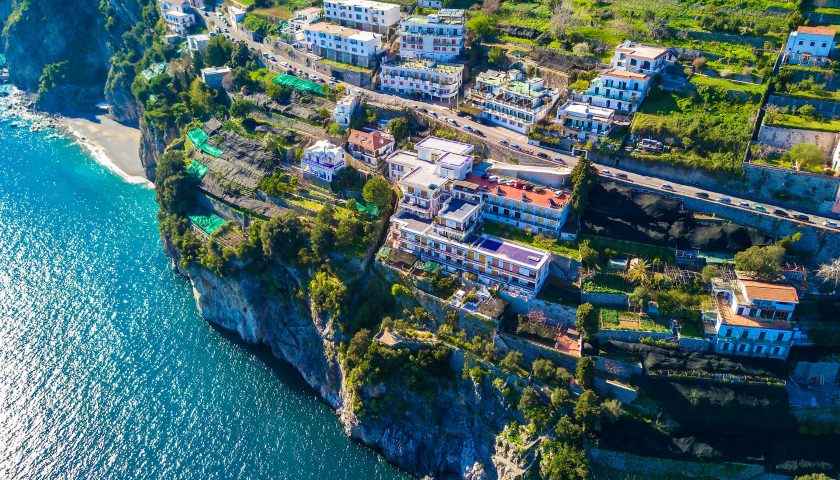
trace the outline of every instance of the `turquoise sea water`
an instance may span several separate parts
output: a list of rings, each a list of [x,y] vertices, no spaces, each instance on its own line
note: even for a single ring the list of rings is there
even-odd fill
[[[334,413],[305,384],[291,367],[273,359],[265,350],[246,346],[200,319],[187,282],[173,273],[161,247],[156,224],[156,207],[151,189],[126,183],[100,166],[68,140],[13,127],[7,121],[0,124],[0,478],[181,478],[394,479],[402,476],[370,450],[347,440]]]

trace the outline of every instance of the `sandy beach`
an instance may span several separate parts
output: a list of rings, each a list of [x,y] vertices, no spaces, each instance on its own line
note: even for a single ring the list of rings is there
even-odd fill
[[[140,130],[132,127],[121,124],[111,119],[104,113],[63,117],[60,122],[72,134],[96,157],[97,161],[129,181],[139,183],[146,183],[145,170],[141,163],[139,154],[140,138]]]

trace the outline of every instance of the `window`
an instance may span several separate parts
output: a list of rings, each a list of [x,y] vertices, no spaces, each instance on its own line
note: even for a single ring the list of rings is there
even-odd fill
[[[759,335],[759,340],[764,340],[766,336],[766,332],[765,331],[761,331]]]
[[[745,330],[741,332],[741,336],[740,338],[744,339],[748,338],[749,334],[749,331],[747,330]]]
[[[778,333],[776,341],[784,341],[784,334],[785,333],[782,332]]]
[[[737,352],[744,352],[746,349],[747,345],[745,344],[740,344],[739,343]]]

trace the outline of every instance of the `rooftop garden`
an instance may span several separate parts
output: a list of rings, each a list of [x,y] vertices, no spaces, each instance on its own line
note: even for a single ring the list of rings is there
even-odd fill
[[[580,259],[580,253],[573,242],[566,242],[539,234],[532,234],[516,228],[510,227],[499,222],[485,221],[481,229],[481,232],[535,248],[551,252],[557,255],[568,257],[578,260]]]

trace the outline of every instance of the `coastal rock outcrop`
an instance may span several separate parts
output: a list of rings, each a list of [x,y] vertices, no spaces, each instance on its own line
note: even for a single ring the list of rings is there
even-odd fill
[[[275,355],[291,364],[331,407],[340,408],[342,377],[338,362],[338,355],[332,340],[333,334],[330,327],[311,311],[308,303],[298,298],[297,293],[299,286],[294,272],[283,268],[271,273],[277,278],[269,286],[259,278],[238,270],[225,277],[197,266],[184,267],[178,266],[177,270],[188,278],[192,284],[197,305],[203,318],[226,329],[236,331],[245,342],[268,345]],[[168,245],[165,250],[173,259],[177,259],[177,253],[172,245]]]

